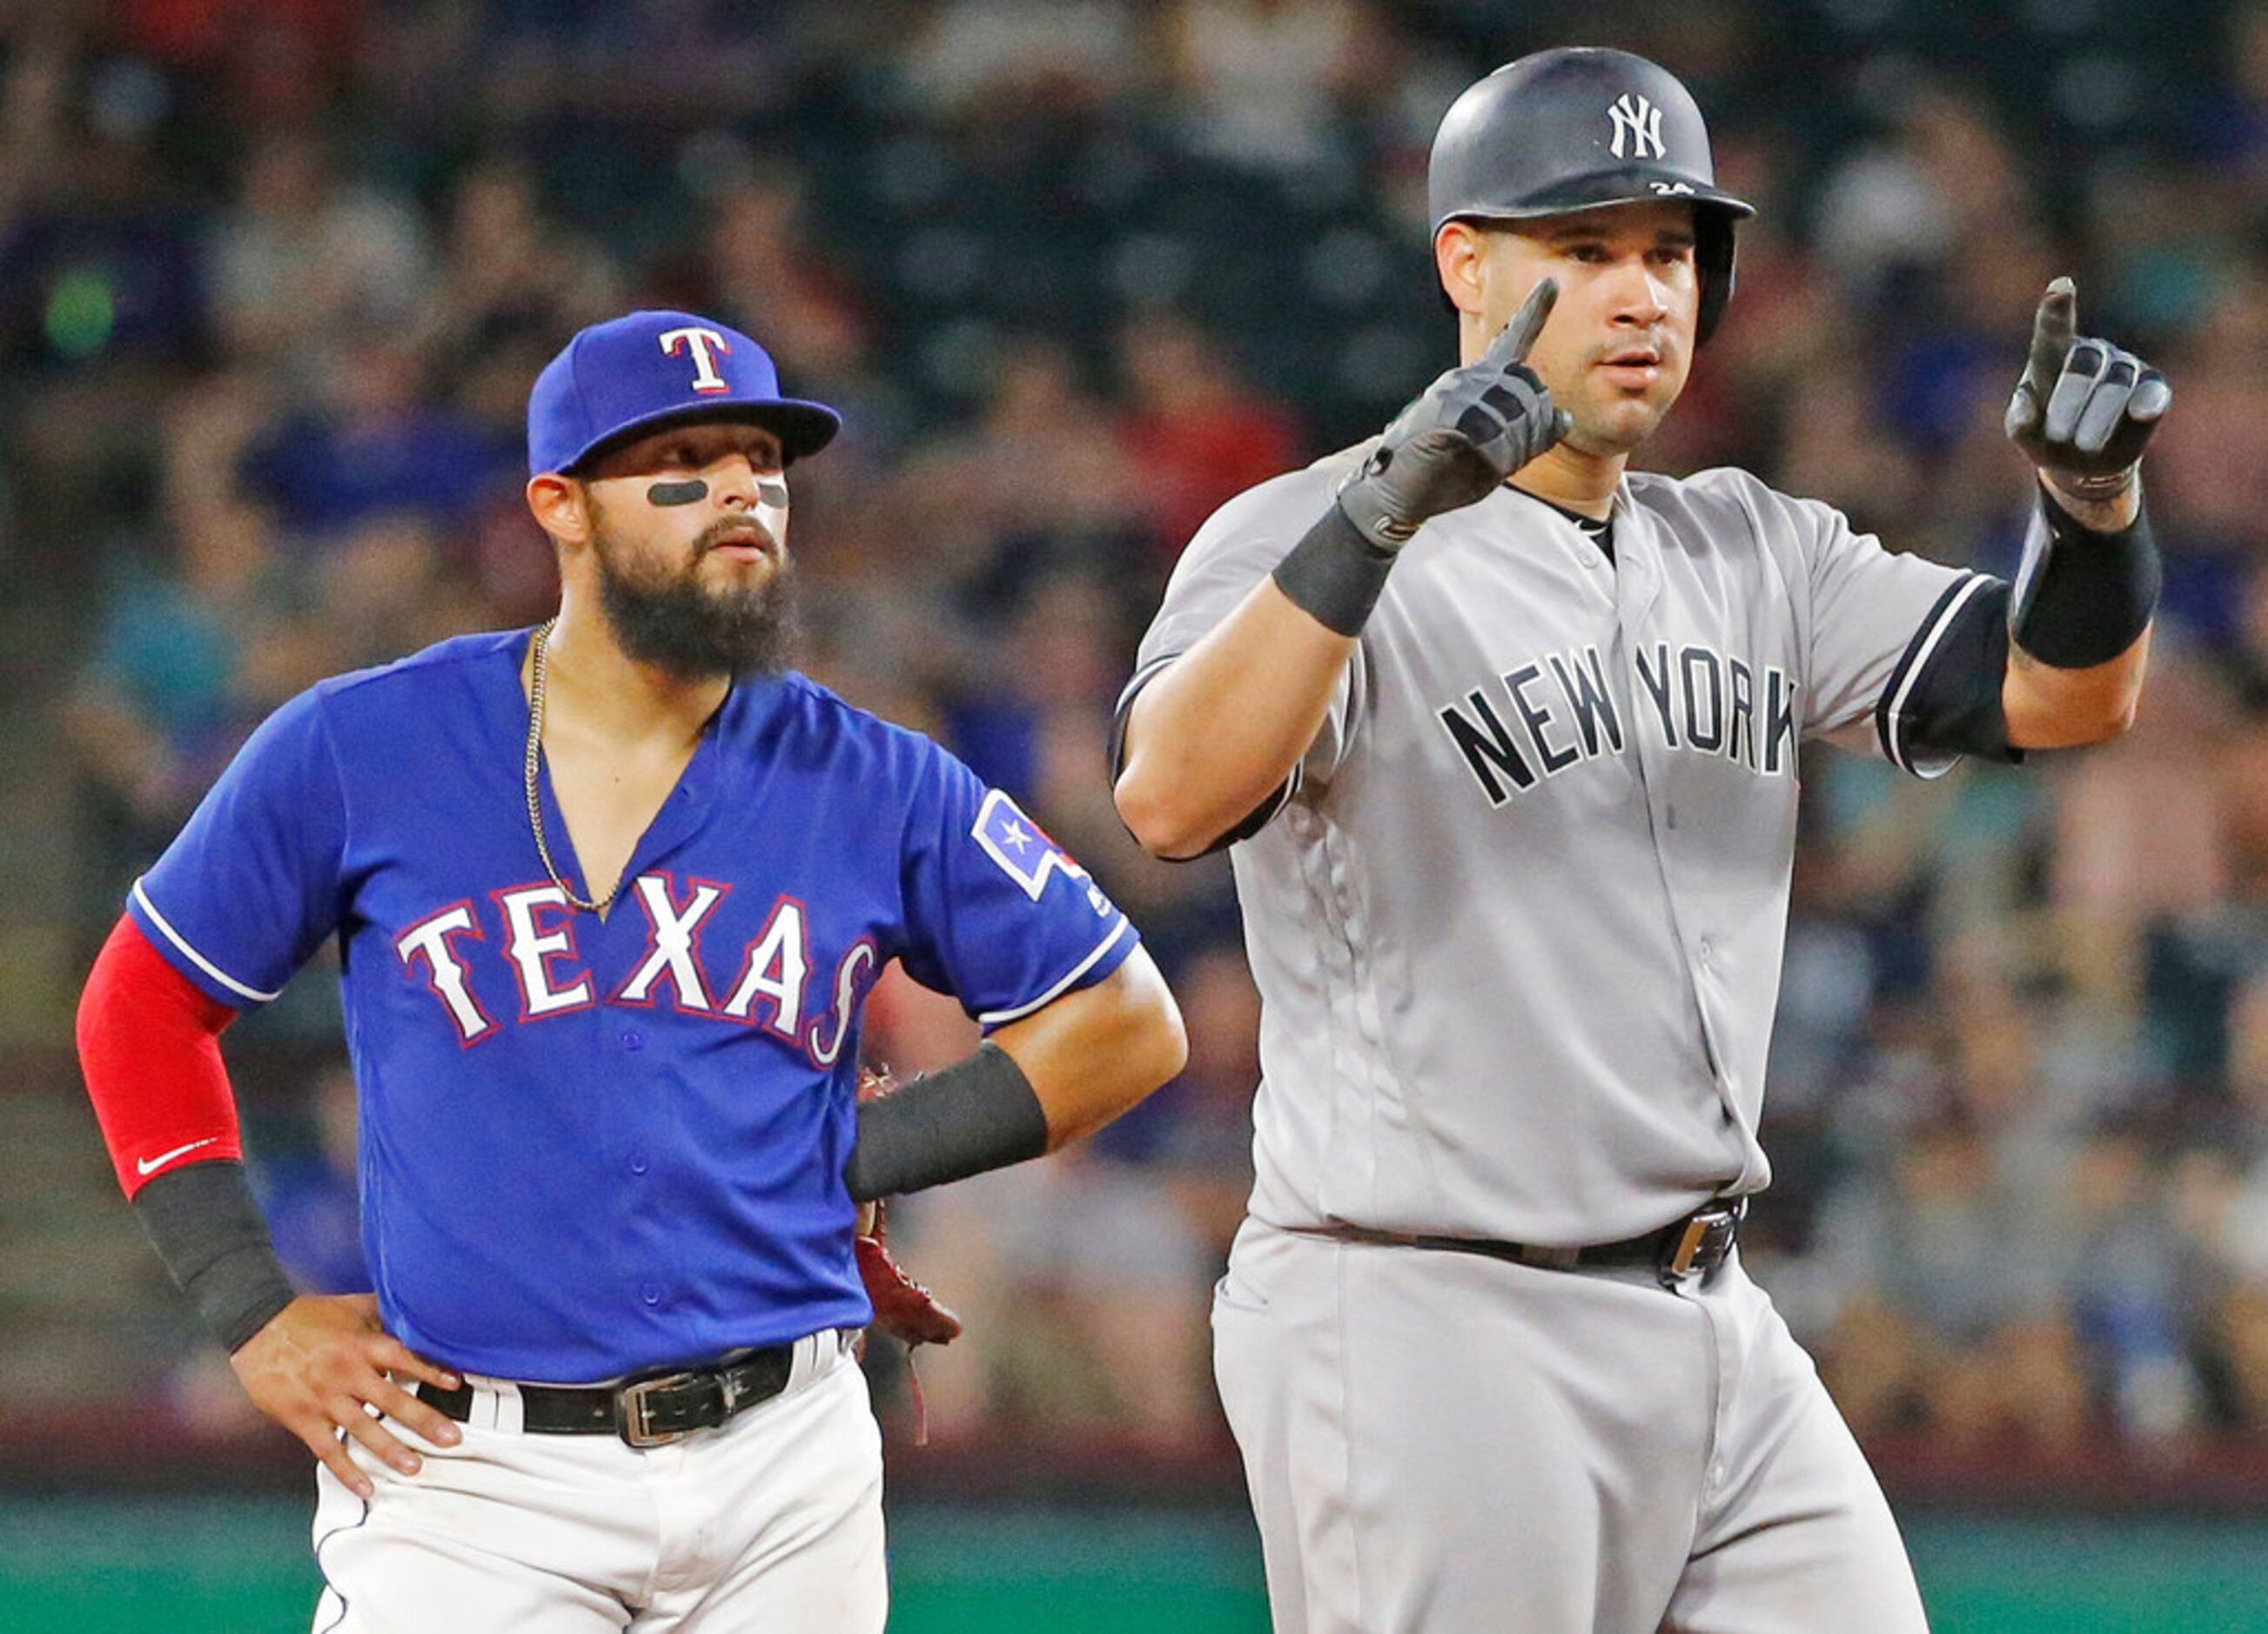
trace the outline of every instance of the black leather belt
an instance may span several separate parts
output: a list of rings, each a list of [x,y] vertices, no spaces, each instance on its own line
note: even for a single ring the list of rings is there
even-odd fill
[[[1746,1197],[1720,1199],[1658,1230],[1618,1241],[1573,1248],[1550,1248],[1501,1240],[1420,1233],[1401,1233],[1349,1227],[1334,1228],[1324,1234],[1353,1240],[1478,1254],[1541,1269],[1566,1270],[1649,1266],[1663,1286],[1675,1289],[1707,1277],[1721,1266],[1734,1245],[1747,1206]]]
[[[697,1430],[721,1425],[739,1412],[778,1395],[787,1387],[795,1346],[784,1344],[734,1353],[711,1366],[655,1373],[614,1385],[568,1387],[528,1382],[515,1385],[522,1404],[522,1429],[533,1434],[616,1434],[632,1447],[647,1448],[673,1443]],[[460,1424],[469,1420],[475,1392],[469,1381],[453,1392],[421,1380],[415,1392],[420,1399]]]

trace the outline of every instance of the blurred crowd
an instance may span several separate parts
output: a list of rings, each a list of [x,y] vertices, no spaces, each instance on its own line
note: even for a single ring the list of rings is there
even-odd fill
[[[844,437],[793,475],[806,671],[859,704],[932,733],[1020,799],[1134,916],[1182,997],[1193,1048],[1184,1077],[1082,1152],[910,1202],[900,1216],[905,1256],[973,1321],[968,1340],[922,1363],[940,1439],[1018,1428],[1187,1447],[1214,1438],[1206,1299],[1247,1188],[1256,1013],[1224,863],[1154,864],[1117,824],[1101,769],[1111,703],[1174,556],[1212,506],[1248,484],[1371,432],[1454,355],[1425,247],[1424,157],[1439,114],[1469,78],[1531,48],[1577,40],[1523,9],[1464,0],[87,0],[0,5],[0,542],[47,647],[53,718],[75,766],[73,956],[91,957],[122,898],[256,720],[318,677],[549,610],[551,556],[520,502],[527,384],[573,328],[636,305],[687,306],[748,329],[775,352],[791,389],[843,408]],[[2168,1442],[2268,1424],[2268,7],[2017,4],[1948,8],[1904,0],[1609,4],[1580,8],[1580,40],[1640,49],[1685,76],[1712,119],[1720,182],[1756,202],[1729,317],[1645,464],[1674,471],[1736,462],[1936,559],[2012,572],[2029,490],[1999,423],[2042,286],[2073,273],[2082,320],[2163,366],[2177,396],[2146,473],[2168,579],[2140,725],[2113,747],[1920,784],[1872,762],[1814,748],[1764,1133],[1779,1179],[1751,1216],[1749,1256],[1865,1435],[1911,1428],[1981,1448]],[[326,971],[230,1035],[262,1182],[289,1259],[311,1284],[352,1284],[352,1106]],[[975,1036],[957,1006],[898,978],[877,991],[866,1044],[903,1074],[955,1057]]]

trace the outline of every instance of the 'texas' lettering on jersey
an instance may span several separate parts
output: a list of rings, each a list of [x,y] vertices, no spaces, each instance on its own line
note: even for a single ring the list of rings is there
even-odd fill
[[[464,899],[423,918],[394,938],[395,952],[407,972],[423,980],[466,1046],[497,1035],[498,1012],[482,1000],[478,987],[500,991],[507,968],[524,1024],[606,1004],[650,1009],[666,987],[676,1011],[761,1029],[823,1069],[839,1057],[861,994],[878,973],[879,949],[863,937],[843,953],[830,974],[814,971],[806,904],[790,895],[778,896],[757,935],[720,961],[702,943],[703,927],[733,887],[694,879],[681,894],[674,876],[658,872],[640,874],[623,897],[644,912],[648,931],[643,957],[622,985],[600,1000],[596,978],[578,960],[575,933],[578,918],[559,887],[548,881],[490,892],[495,913],[484,918]],[[489,942],[491,927],[501,929],[500,957],[482,958],[470,944]]]
[[[1505,672],[1494,689],[1476,688],[1459,702],[1440,707],[1437,716],[1492,808],[1577,762],[1624,751],[1625,725],[1597,647],[1585,644]],[[1787,776],[1794,765],[1797,682],[1778,666],[1756,666],[1702,644],[1658,643],[1634,651],[1634,705],[1646,725],[1671,749],[1723,758],[1763,777]]]

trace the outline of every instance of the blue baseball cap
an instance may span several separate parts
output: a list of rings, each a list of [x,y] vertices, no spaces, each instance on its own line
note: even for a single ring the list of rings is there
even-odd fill
[[[823,404],[780,396],[777,369],[770,356],[751,338],[713,320],[680,312],[645,310],[585,328],[541,370],[530,394],[527,423],[530,475],[573,471],[608,443],[667,424],[715,419],[748,422],[775,432],[788,461],[818,452],[840,431],[841,416]]]

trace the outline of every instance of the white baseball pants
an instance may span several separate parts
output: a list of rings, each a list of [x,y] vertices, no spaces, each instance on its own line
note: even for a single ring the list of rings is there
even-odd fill
[[[614,1437],[522,1433],[516,1387],[475,1375],[471,1419],[458,1446],[438,1447],[390,1420],[389,1429],[424,1461],[419,1475],[407,1477],[349,1444],[377,1491],[367,1504],[319,1466],[313,1549],[327,1584],[313,1621],[314,1634],[490,1634],[523,1630],[572,1634],[635,1629],[644,1633],[880,1634],[887,1616],[880,1437],[864,1377],[842,1336],[831,1330],[799,1340],[788,1385],[780,1395],[674,1444],[641,1451]]]

